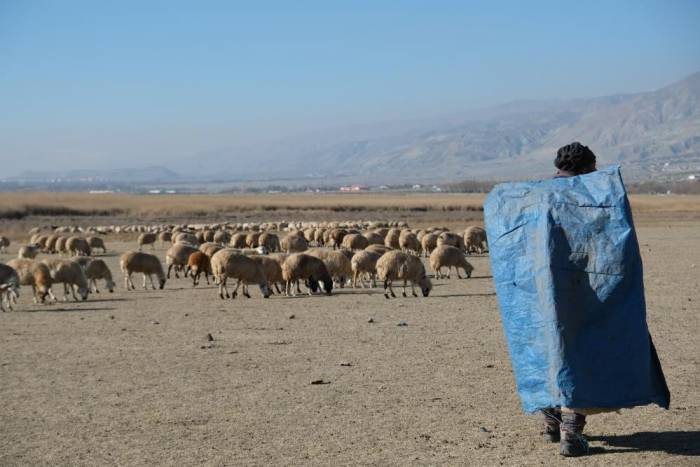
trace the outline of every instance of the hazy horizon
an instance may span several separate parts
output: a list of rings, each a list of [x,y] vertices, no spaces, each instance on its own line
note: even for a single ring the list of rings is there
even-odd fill
[[[5,177],[31,170],[107,169],[164,165],[224,148],[241,148],[274,142],[298,134],[321,133],[346,127],[443,116],[520,100],[582,98],[652,91],[682,79],[700,69],[700,3],[691,1],[667,2],[539,2],[534,6],[511,2],[483,6],[450,1],[442,4],[357,2],[346,4],[275,2],[251,7],[229,2],[165,2],[101,4],[90,2],[33,2],[11,1],[0,4],[0,159]],[[251,159],[231,149],[231,161]]]

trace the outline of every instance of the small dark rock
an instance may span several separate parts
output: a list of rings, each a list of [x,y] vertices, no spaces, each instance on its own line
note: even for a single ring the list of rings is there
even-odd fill
[[[373,318],[369,318],[367,322],[369,323],[373,323],[375,322]]]
[[[488,433],[491,431],[486,428],[482,426],[478,429],[482,432]]]
[[[208,333],[206,337],[207,341],[211,342],[215,340],[214,339],[211,333]]]
[[[341,361],[340,366],[349,367],[353,366],[352,365],[352,363],[348,362],[342,362]]]
[[[330,384],[330,381],[328,381],[321,379],[317,379],[319,380],[315,380],[311,381],[311,384],[314,385],[321,385]]]
[[[488,364],[483,368],[494,368],[494,365],[492,364]]]
[[[403,321],[400,321],[397,325],[397,326],[402,327],[408,326],[407,322]]]
[[[293,320],[291,319],[295,319],[295,315],[293,314],[292,314],[288,316],[288,319]]]
[[[156,325],[161,324],[157,321],[152,321],[152,324]]]
[[[115,319],[115,316],[114,315],[110,315],[110,317],[109,318],[113,320]]]

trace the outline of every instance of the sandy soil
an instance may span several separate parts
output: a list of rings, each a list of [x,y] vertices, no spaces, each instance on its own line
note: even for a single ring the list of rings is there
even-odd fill
[[[220,300],[213,286],[193,288],[185,279],[169,281],[165,290],[126,292],[120,279],[116,293],[91,296],[87,302],[33,305],[25,288],[18,311],[0,314],[0,465],[506,465],[572,464],[583,465],[699,465],[700,456],[700,405],[698,401],[700,346],[700,222],[644,225],[638,231],[645,263],[649,323],[672,394],[672,410],[648,407],[591,417],[585,431],[591,438],[592,455],[575,461],[558,457],[558,446],[540,440],[540,417],[524,415],[520,410],[486,257],[473,257],[474,277],[467,280],[438,280],[431,297],[386,300],[379,290],[342,290],[330,297],[262,298],[256,289],[251,299]],[[112,251],[124,251],[134,244],[107,242]],[[116,254],[105,257],[114,272],[118,271]],[[0,261],[15,255],[16,245]],[[319,378],[330,384],[310,384]]]

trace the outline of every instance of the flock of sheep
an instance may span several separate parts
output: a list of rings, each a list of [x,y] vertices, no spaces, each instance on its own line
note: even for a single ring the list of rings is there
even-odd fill
[[[474,225],[459,233],[440,228],[413,230],[403,223],[291,223],[176,225],[77,228],[59,227],[48,232],[39,228],[31,229],[29,243],[21,246],[17,258],[0,265],[0,310],[11,309],[18,299],[20,286],[31,286],[34,302],[57,301],[52,289],[53,284],[64,284],[64,298],[87,299],[90,292],[99,293],[98,280],[112,293],[115,285],[111,272],[103,260],[92,256],[96,249],[107,252],[102,236],[115,233],[138,233],[137,249],[123,253],[119,262],[126,290],[136,289],[131,277],[135,273],[143,274],[143,288],[163,288],[172,275],[190,277],[195,287],[203,277],[209,285],[211,276],[222,299],[242,295],[250,297],[248,286],[257,286],[265,299],[274,293],[294,296],[300,292],[302,283],[309,294],[322,293],[331,294],[334,287],[376,287],[377,280],[383,282],[385,298],[396,297],[392,287],[395,281],[403,282],[403,297],[409,284],[414,295],[416,285],[425,297],[433,288],[420,256],[427,257],[436,279],[449,278],[452,267],[461,279],[460,269],[470,278],[473,268],[466,255],[488,251],[485,229]],[[156,242],[168,247],[165,256],[165,268],[157,255],[142,251],[147,246],[154,250]],[[5,251],[11,241],[0,235],[0,251]],[[231,294],[227,285],[229,280],[236,281]],[[52,256],[37,259],[40,253]]]

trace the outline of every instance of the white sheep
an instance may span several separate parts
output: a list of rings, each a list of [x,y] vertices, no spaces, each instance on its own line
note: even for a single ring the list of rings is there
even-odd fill
[[[211,264],[212,272],[216,279],[219,285],[219,295],[221,299],[232,297],[236,298],[239,287],[243,284],[257,284],[259,287],[264,298],[268,298],[271,293],[263,267],[251,258],[237,253],[231,249],[224,249],[215,253],[211,259]],[[226,284],[228,278],[233,278],[237,280],[236,286],[232,295],[229,294]],[[245,297],[251,298],[244,286],[243,293]]]
[[[465,256],[465,252],[458,248],[448,245],[440,245],[432,252],[429,259],[431,267],[435,272],[435,277],[439,279],[443,277],[441,270],[443,267],[447,267],[448,271],[446,276],[449,280],[451,268],[454,267],[457,273],[457,277],[461,279],[459,272],[460,267],[464,270],[467,277],[470,277],[474,267],[468,262]]]
[[[114,290],[115,284],[110,270],[104,261],[100,259],[95,259],[90,261],[85,268],[85,274],[89,282],[90,287],[95,293],[99,293],[99,290],[97,286],[97,280],[105,280],[105,286],[111,294]]]
[[[463,236],[467,253],[477,253],[481,254],[487,250],[488,246],[486,231],[482,227],[476,226],[470,226],[465,231]]]
[[[184,270],[187,265],[190,255],[199,249],[189,244],[180,243],[176,243],[169,248],[166,253],[167,278],[169,279],[171,271],[174,267],[175,271],[174,273],[176,278],[179,278],[178,272]]]
[[[432,284],[425,272],[425,268],[419,258],[413,255],[396,250],[385,253],[377,262],[377,271],[378,279],[384,281],[385,298],[389,299],[389,292],[393,298],[395,295],[392,288],[393,280],[403,280],[403,296],[406,297],[406,288],[407,282],[411,282],[411,288],[413,296],[417,296],[414,287],[416,284],[420,287],[424,297],[428,296],[432,288]]]
[[[376,287],[376,264],[381,255],[381,254],[365,250],[356,253],[351,260],[351,265],[353,276],[352,284],[353,288],[357,287],[357,282],[358,278],[363,289],[365,287],[364,280],[364,275],[369,278],[371,287]]]
[[[140,252],[131,251],[123,253],[120,259],[120,268],[124,275],[125,285],[126,290],[136,290],[130,275],[136,273],[143,273],[143,288],[147,289],[146,285],[147,279],[150,279],[151,285],[154,291],[156,287],[151,276],[156,275],[159,281],[159,288],[163,289],[166,282],[166,279],[161,262],[155,255]]]

